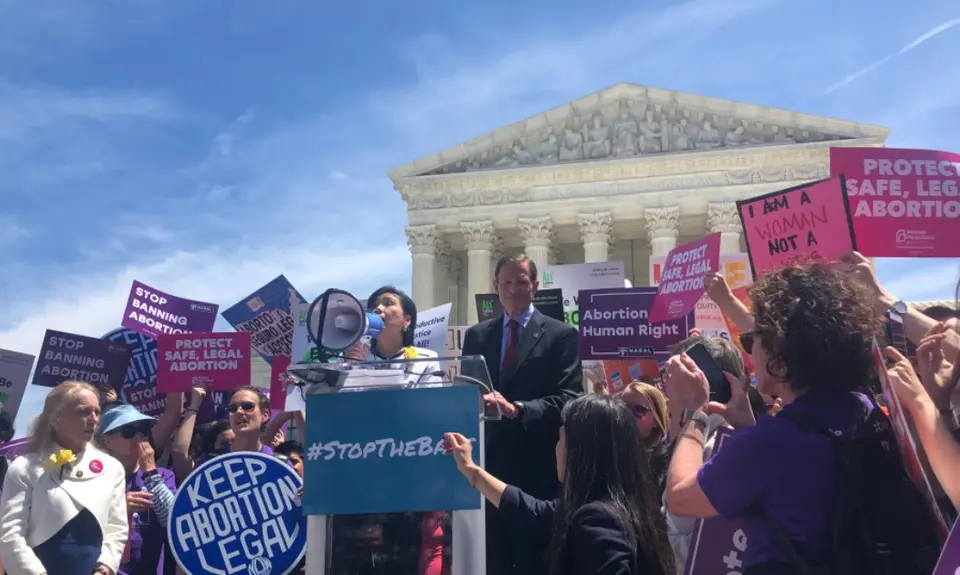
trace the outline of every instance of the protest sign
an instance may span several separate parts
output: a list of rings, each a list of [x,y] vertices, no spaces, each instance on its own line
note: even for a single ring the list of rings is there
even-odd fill
[[[536,292],[532,302],[535,309],[544,315],[562,322],[566,319],[564,308],[564,301],[561,289],[543,289]],[[498,317],[503,316],[503,308],[500,303],[498,294],[476,294],[476,300],[478,316],[478,321],[481,322]]]
[[[158,390],[165,393],[178,392],[188,392],[194,387],[202,385],[211,390],[230,390],[250,384],[251,370],[251,334],[247,332],[162,335],[158,338]]]
[[[285,409],[286,388],[288,380],[287,371],[290,364],[290,357],[286,356],[277,356],[270,362],[271,372],[270,388],[269,389],[271,410],[284,411]]]
[[[149,337],[155,338],[161,334],[176,334],[212,331],[219,305],[210,303],[185,299],[160,291],[135,280],[132,285],[123,319],[120,325]]]
[[[577,327],[579,323],[579,294],[581,290],[612,288],[622,288],[624,284],[624,263],[620,261],[609,261],[600,263],[592,263],[557,265],[550,265],[541,267],[539,273],[541,290],[560,289],[563,296],[564,318],[566,324]]]
[[[957,575],[960,571],[960,528],[955,524],[942,550],[940,558],[932,575]]]
[[[192,472],[178,489],[168,520],[168,540],[177,563],[189,575],[239,573],[274,573],[280,575],[290,573],[304,555],[306,547],[306,517],[302,511],[298,490],[303,484],[293,468],[277,458],[254,452],[233,452],[210,459]]]
[[[867,257],[960,257],[960,155],[941,151],[911,149],[834,147],[830,149],[831,174],[845,176],[853,223],[860,252]]]
[[[447,387],[404,389],[387,388],[352,393],[307,395],[306,443],[304,507],[310,515],[386,513],[480,509],[482,497],[459,472],[452,458],[443,452],[443,433],[458,432],[474,440],[479,437],[480,400],[478,387],[471,385],[456,385]],[[478,448],[474,449],[474,457],[479,458]]]
[[[669,355],[669,348],[687,337],[690,329],[694,327],[694,315],[692,310],[684,317],[655,324],[649,322],[649,312],[657,293],[657,288],[649,287],[582,290],[579,295],[580,312],[579,339],[581,359],[651,358],[665,360]]]
[[[658,323],[667,320],[684,317],[694,310],[697,302],[705,292],[704,274],[719,270],[720,233],[715,233],[677,247],[670,251],[667,256],[667,264],[663,271],[657,293],[650,314],[650,323]]]
[[[752,283],[753,279],[750,270],[749,256],[744,253],[721,253],[719,257],[719,273],[724,276],[728,285],[732,288]],[[650,285],[654,286],[659,284],[666,261],[666,256],[651,256],[649,258],[649,267]]]
[[[656,359],[606,359],[608,360],[589,362],[589,366],[584,366],[584,377],[590,380],[592,390],[599,393],[600,387],[605,388],[608,393],[615,394],[623,391],[631,381],[645,381],[659,386],[660,380],[660,367]]]
[[[253,346],[268,364],[272,363],[274,357],[281,356],[290,357],[291,353],[290,349],[295,320],[292,310],[296,306],[306,301],[284,276],[280,275],[276,278],[228,309],[224,310],[221,314],[237,331],[250,333]]]
[[[419,348],[428,349],[435,352],[442,357],[445,347],[447,327],[452,306],[451,302],[432,308],[418,312],[414,335],[414,345]]]
[[[719,516],[705,520],[700,519],[696,522],[688,552],[684,575],[728,575],[741,572],[743,566],[742,559],[747,547],[748,542],[738,523],[728,521]],[[719,427],[716,433],[713,454],[717,453],[732,433],[731,428]]]
[[[751,354],[746,352],[740,342],[740,336],[744,331],[729,317],[722,311],[726,326],[729,331],[729,338],[741,353],[744,361],[747,372],[750,373],[754,371],[754,367]],[[749,285],[744,285],[732,289],[733,296],[745,305],[747,309],[752,311],[752,302],[749,297]]]
[[[157,366],[157,341],[127,328],[118,328],[104,335],[101,339],[126,344],[131,348],[131,357],[120,393],[120,397],[126,402],[135,406],[140,412],[157,418],[163,413],[165,404],[165,395],[157,392],[156,386]]]
[[[19,456],[24,454],[27,448],[27,445],[30,439],[28,436],[24,438],[13,439],[2,445],[0,449],[9,462],[11,462]]]
[[[28,381],[35,357],[31,355],[8,350],[0,349],[0,408],[15,420]]]
[[[760,275],[796,259],[810,259],[837,260],[843,253],[857,249],[843,176],[828,179],[767,194],[737,202],[754,277]]]
[[[86,382],[96,387],[109,387],[120,391],[126,375],[131,353],[130,347],[124,343],[115,342],[52,330],[47,330],[44,339],[33,380],[34,385],[53,387],[66,380],[77,380]]]

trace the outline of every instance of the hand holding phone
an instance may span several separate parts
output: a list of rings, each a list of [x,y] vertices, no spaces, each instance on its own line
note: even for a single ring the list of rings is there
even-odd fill
[[[686,351],[686,355],[691,358],[705,375],[709,385],[710,395],[710,401],[725,404],[729,402],[732,396],[730,384],[722,370],[702,343],[699,343]]]

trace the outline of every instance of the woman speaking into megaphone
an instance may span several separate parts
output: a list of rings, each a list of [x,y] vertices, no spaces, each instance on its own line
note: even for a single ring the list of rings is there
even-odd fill
[[[437,358],[438,354],[432,350],[414,347],[414,334],[417,318],[417,309],[412,299],[404,292],[392,286],[383,286],[372,293],[367,300],[367,309],[381,318],[384,325],[379,334],[371,339],[369,347],[363,343],[359,343],[348,349],[345,354],[348,359],[359,361],[382,361]],[[407,383],[440,383],[443,379],[436,374],[442,373],[439,361],[417,361],[406,365]]]

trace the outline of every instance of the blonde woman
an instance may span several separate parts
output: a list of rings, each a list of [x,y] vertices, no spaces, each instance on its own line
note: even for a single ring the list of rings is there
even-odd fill
[[[0,555],[7,573],[11,575],[77,575],[94,574],[113,575],[117,572],[128,535],[124,468],[118,461],[92,445],[100,415],[98,391],[85,382],[68,381],[57,386],[47,395],[42,412],[35,422],[25,454],[12,462],[3,484],[3,491],[0,500]]]

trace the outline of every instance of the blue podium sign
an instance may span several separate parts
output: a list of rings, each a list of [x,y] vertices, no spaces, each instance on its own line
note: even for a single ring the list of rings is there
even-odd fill
[[[458,432],[475,440],[479,435],[480,398],[478,388],[465,385],[416,389],[381,389],[368,391],[310,395],[307,399],[304,507],[307,513],[313,515],[359,514],[480,509],[481,497],[458,471],[452,457],[443,453],[443,433]]]
[[[235,452],[215,457],[195,469],[179,488],[172,509],[168,526],[168,539],[177,562],[188,575],[214,574],[223,575],[242,573],[265,575],[287,575],[296,567],[306,551],[306,517],[302,511],[298,490],[303,483],[291,466],[276,458],[255,452]]]

